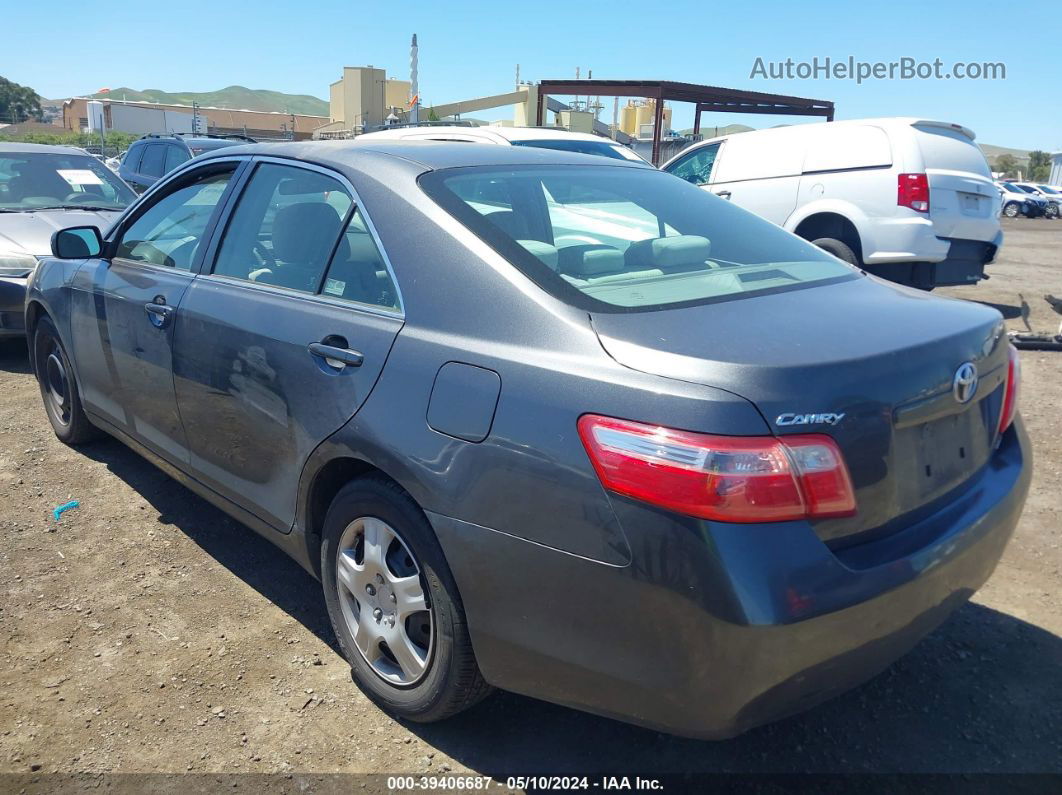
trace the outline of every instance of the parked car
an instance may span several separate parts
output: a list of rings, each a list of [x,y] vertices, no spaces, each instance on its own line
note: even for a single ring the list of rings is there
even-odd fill
[[[1021,215],[1032,218],[1043,215],[1046,204],[1039,201],[1028,192],[1018,189],[1015,184],[1004,182],[994,182],[1001,195],[1001,214],[1012,218]]]
[[[926,289],[944,285],[974,284],[984,277],[984,266],[993,260],[1002,238],[991,174],[982,152],[974,143],[974,133],[961,125],[910,118],[888,118],[798,125],[716,137],[690,147],[663,165],[663,169],[752,211],[810,241],[843,260],[890,281]]]
[[[105,229],[135,197],[130,188],[92,156],[75,147],[12,143],[0,143],[0,338],[24,336],[24,312],[27,278],[37,266],[38,258],[50,254],[50,238],[55,231],[70,225],[90,224]]]
[[[121,151],[116,156],[107,158],[104,162],[107,167],[117,174],[119,171],[122,161],[126,155],[126,151]]]
[[[1013,183],[1017,187],[1043,201],[1044,205],[1044,215],[1049,218],[1058,218],[1062,207],[1062,194],[1054,192],[1045,186],[1027,182]]]
[[[119,175],[138,192],[143,192],[163,176],[185,162],[203,153],[255,141],[243,135],[230,135],[226,136],[173,133],[150,133],[133,142],[122,158],[118,171]]]
[[[457,141],[540,148],[597,155],[631,161],[651,167],[649,163],[632,149],[610,139],[598,135],[570,132],[566,130],[538,127],[462,126],[431,125],[402,127],[363,134],[353,140],[360,143],[377,143],[383,141]]]
[[[992,572],[1018,520],[1031,477],[1028,441],[1017,414],[1018,360],[998,312],[981,304],[924,295],[877,280],[731,203],[635,162],[532,148],[460,143],[336,142],[237,147],[196,157],[142,197],[106,236],[87,226],[62,231],[33,279],[27,309],[33,359],[48,419],[61,441],[80,445],[102,428],[286,551],[319,580],[337,641],[364,693],[400,717],[429,722],[468,708],[495,686],[676,733],[725,737],[848,689],[888,665],[977,590]]]

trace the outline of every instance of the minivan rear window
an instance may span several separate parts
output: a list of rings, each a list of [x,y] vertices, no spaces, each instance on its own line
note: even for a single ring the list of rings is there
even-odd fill
[[[732,300],[756,294],[800,288],[858,277],[858,272],[815,246],[748,212],[668,174],[648,169],[603,165],[599,167],[522,166],[457,168],[426,173],[420,180],[421,187],[444,208],[541,287],[573,305],[595,311],[640,311],[719,300]]]

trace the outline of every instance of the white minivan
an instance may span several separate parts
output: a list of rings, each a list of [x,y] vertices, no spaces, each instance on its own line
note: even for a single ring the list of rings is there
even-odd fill
[[[795,125],[713,138],[689,147],[663,165],[662,169],[727,199],[811,241],[840,258],[885,279],[927,290],[937,286],[976,284],[1003,241],[999,218],[999,193],[993,183],[989,167],[970,130],[960,125],[912,118],[885,118]]]

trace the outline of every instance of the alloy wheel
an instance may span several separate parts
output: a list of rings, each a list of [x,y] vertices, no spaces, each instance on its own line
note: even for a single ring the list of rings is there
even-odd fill
[[[421,567],[407,544],[389,524],[375,517],[360,517],[345,527],[338,546],[336,573],[340,605],[345,622],[359,652],[375,673],[392,685],[413,686],[427,673],[433,650],[434,632],[433,614],[421,580]]]

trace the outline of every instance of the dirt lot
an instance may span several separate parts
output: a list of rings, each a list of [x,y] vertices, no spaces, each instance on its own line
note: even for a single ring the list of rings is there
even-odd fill
[[[869,684],[805,714],[719,744],[682,740],[501,692],[450,723],[427,726],[402,726],[373,706],[353,687],[348,667],[336,652],[318,585],[280,553],[112,440],[76,453],[56,441],[45,419],[22,346],[3,345],[0,362],[0,772],[56,771],[183,772],[483,772],[498,776],[544,772],[620,772],[652,774],[710,771],[787,772],[1062,771],[1062,570],[1062,353],[1025,352],[1022,409],[1035,449],[1036,471],[1024,518],[995,576],[977,597],[909,655]],[[1007,243],[982,286],[943,291],[953,296],[997,304],[1018,328],[1019,292],[1030,302],[1032,327],[1047,331],[1061,320],[1040,297],[1047,291],[1062,296],[1062,222],[1020,219],[1006,222]],[[82,503],[56,524],[49,511],[72,498]]]

